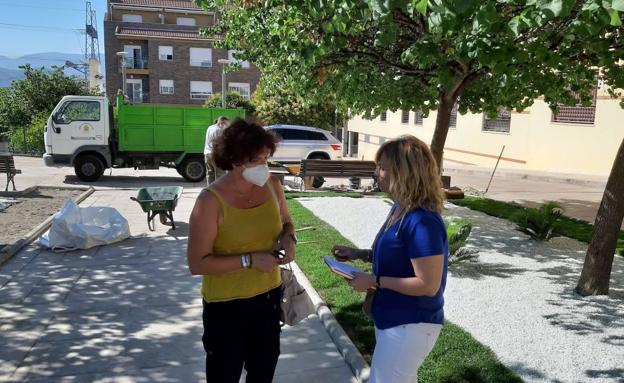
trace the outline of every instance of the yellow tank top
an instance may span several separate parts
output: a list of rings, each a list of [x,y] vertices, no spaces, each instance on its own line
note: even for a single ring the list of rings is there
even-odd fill
[[[235,208],[226,203],[217,191],[207,188],[217,199],[222,211],[223,219],[218,228],[217,236],[213,248],[213,254],[239,256],[244,253],[271,251],[282,229],[281,219],[276,199],[273,195],[264,203],[254,208],[244,209]],[[207,275],[203,276],[201,291],[203,297],[206,302],[219,302],[252,297],[267,292],[281,285],[281,276],[278,268],[268,274],[251,268],[220,275]],[[269,184],[269,189],[273,186]],[[275,193],[271,189],[271,194]]]

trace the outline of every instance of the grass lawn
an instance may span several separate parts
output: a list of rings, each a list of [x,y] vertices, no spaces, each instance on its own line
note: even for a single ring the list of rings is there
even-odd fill
[[[355,292],[345,283],[344,279],[329,271],[322,260],[322,256],[327,255],[334,244],[353,245],[335,229],[315,216],[294,199],[289,199],[288,204],[290,212],[297,227],[315,226],[316,230],[301,231],[298,235],[300,241],[319,241],[314,243],[302,244],[297,247],[297,263],[305,273],[314,287],[325,301],[349,336],[369,363],[374,346],[374,332],[373,323],[360,311],[364,295]],[[419,382],[523,382],[520,378],[499,362],[495,354],[487,347],[481,344],[459,327],[447,321],[434,349],[420,369]],[[361,267],[370,270],[367,264],[357,263]],[[333,196],[343,196],[343,193],[333,193]]]
[[[498,201],[486,198],[467,196],[465,198],[451,201],[454,204],[470,208],[470,209],[480,211],[489,215],[513,221],[513,215],[526,208],[518,204],[507,202]],[[583,242],[590,243],[593,229],[593,225],[584,221],[562,216],[560,220],[559,229],[556,231],[561,235],[576,239]],[[616,250],[616,253],[624,256],[624,232],[621,231],[619,237]]]

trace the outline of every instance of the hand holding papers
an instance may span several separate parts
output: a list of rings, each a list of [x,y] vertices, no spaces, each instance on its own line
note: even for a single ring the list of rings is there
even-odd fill
[[[337,261],[329,257],[325,256],[323,258],[324,261],[333,272],[345,278],[349,279],[353,279],[355,273],[364,271],[359,268],[349,264]]]

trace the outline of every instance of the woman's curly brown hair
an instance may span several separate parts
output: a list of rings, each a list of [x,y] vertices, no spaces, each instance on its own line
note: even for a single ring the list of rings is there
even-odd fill
[[[232,170],[234,165],[240,165],[255,160],[262,150],[269,149],[272,156],[275,152],[277,139],[275,135],[256,123],[237,118],[226,128],[217,137],[213,143],[213,156],[216,166],[224,170]]]

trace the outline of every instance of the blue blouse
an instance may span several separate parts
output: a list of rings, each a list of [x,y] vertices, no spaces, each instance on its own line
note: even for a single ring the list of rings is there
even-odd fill
[[[372,312],[375,324],[378,329],[385,329],[409,323],[426,323],[443,324],[444,318],[443,306],[444,302],[443,296],[446,284],[448,265],[448,245],[447,234],[443,219],[439,213],[418,208],[410,211],[405,215],[402,221],[397,221],[386,230],[382,227],[379,232],[373,248],[373,271],[375,275],[390,277],[406,278],[415,276],[411,259],[437,255],[444,255],[444,267],[440,287],[435,296],[410,296],[388,289],[377,289],[372,307]],[[393,210],[398,207],[395,203]]]

